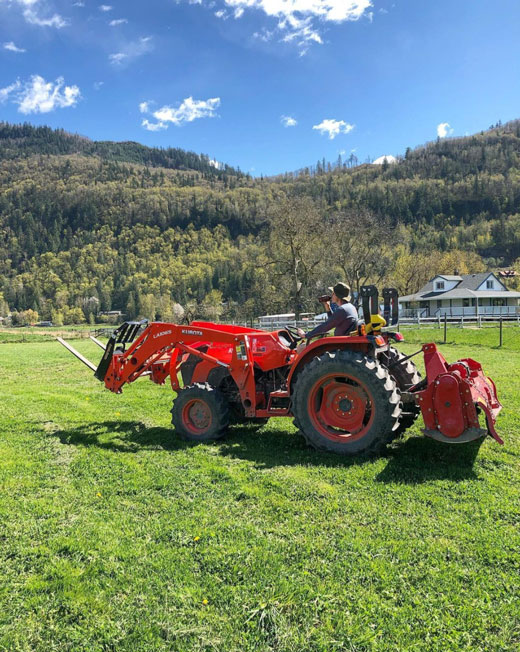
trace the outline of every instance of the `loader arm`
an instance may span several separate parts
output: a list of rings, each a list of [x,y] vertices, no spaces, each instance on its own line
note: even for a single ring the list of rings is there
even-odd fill
[[[177,373],[182,363],[182,353],[189,353],[227,369],[237,384],[246,413],[254,417],[256,405],[256,395],[254,375],[254,363],[249,340],[250,329],[218,327],[214,324],[194,325],[179,325],[172,323],[152,322],[145,326],[141,323],[127,322],[117,329],[110,339],[94,376],[105,383],[106,388],[115,393],[121,393],[124,385],[133,382],[142,375],[149,374],[153,382],[163,384],[167,376],[171,377],[172,387],[176,392],[180,389]],[[205,342],[228,344],[231,354],[229,364],[196,348]],[[125,351],[125,347],[142,326],[144,329]]]

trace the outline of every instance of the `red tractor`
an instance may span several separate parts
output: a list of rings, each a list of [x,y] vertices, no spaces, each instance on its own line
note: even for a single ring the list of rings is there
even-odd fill
[[[379,315],[378,294],[373,285],[362,288],[363,315],[371,315],[348,336],[318,338],[298,352],[299,339],[294,329],[287,327],[271,332],[257,329],[199,321],[185,325],[157,322],[126,322],[114,331],[106,347],[93,338],[105,351],[97,368],[63,341],[59,340],[95,372],[95,376],[112,392],[121,393],[124,385],[146,374],[156,384],[164,384],[168,378],[175,393],[171,413],[176,433],[183,439],[202,442],[218,439],[225,435],[230,424],[246,422],[263,423],[272,416],[293,416],[295,424],[309,443],[317,449],[347,455],[370,454],[378,452],[412,425],[421,411],[425,423],[424,434],[447,443],[467,442],[489,434],[499,443],[503,443],[493,427],[501,407],[493,381],[484,376],[480,364],[468,358],[449,365],[434,344],[423,344],[426,378],[422,378],[413,362],[392,345],[403,339],[400,334],[383,328],[388,320],[397,321],[397,292],[391,289],[384,289],[384,319]],[[480,425],[479,417],[485,419],[485,428]]]

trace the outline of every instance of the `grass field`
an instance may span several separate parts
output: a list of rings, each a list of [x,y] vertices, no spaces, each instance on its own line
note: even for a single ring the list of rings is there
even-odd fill
[[[237,428],[218,444],[193,446],[177,440],[169,425],[172,391],[142,379],[118,396],[107,393],[86,368],[53,341],[0,345],[0,560],[0,650],[62,652],[243,651],[323,652],[342,651],[503,651],[520,649],[520,388],[518,351],[459,344],[443,348],[449,360],[473,354],[497,383],[504,410],[497,424],[506,446],[488,440],[461,446],[447,446],[421,437],[418,425],[377,460],[346,460],[308,450],[288,419],[271,420],[263,429]],[[79,340],[75,346],[95,361],[101,356],[94,344]],[[418,348],[413,339],[401,348],[408,353]]]

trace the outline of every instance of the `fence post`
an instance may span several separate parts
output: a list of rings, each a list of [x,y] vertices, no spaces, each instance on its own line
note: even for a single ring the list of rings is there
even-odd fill
[[[438,327],[440,330],[441,326],[441,315],[439,311],[438,318]]]
[[[502,347],[503,343],[503,320],[501,315],[499,322],[499,347]]]
[[[445,313],[444,318],[444,339],[443,343],[446,344],[447,342],[447,313]]]
[[[461,329],[465,328],[464,327],[464,316],[462,313],[461,320]]]

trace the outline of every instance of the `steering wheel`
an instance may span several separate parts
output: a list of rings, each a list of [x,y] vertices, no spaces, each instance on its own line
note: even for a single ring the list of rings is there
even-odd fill
[[[291,340],[292,344],[291,343],[291,348],[295,348],[298,343],[299,342],[303,339],[298,333],[298,329],[290,326],[284,326],[283,330],[287,332]]]

